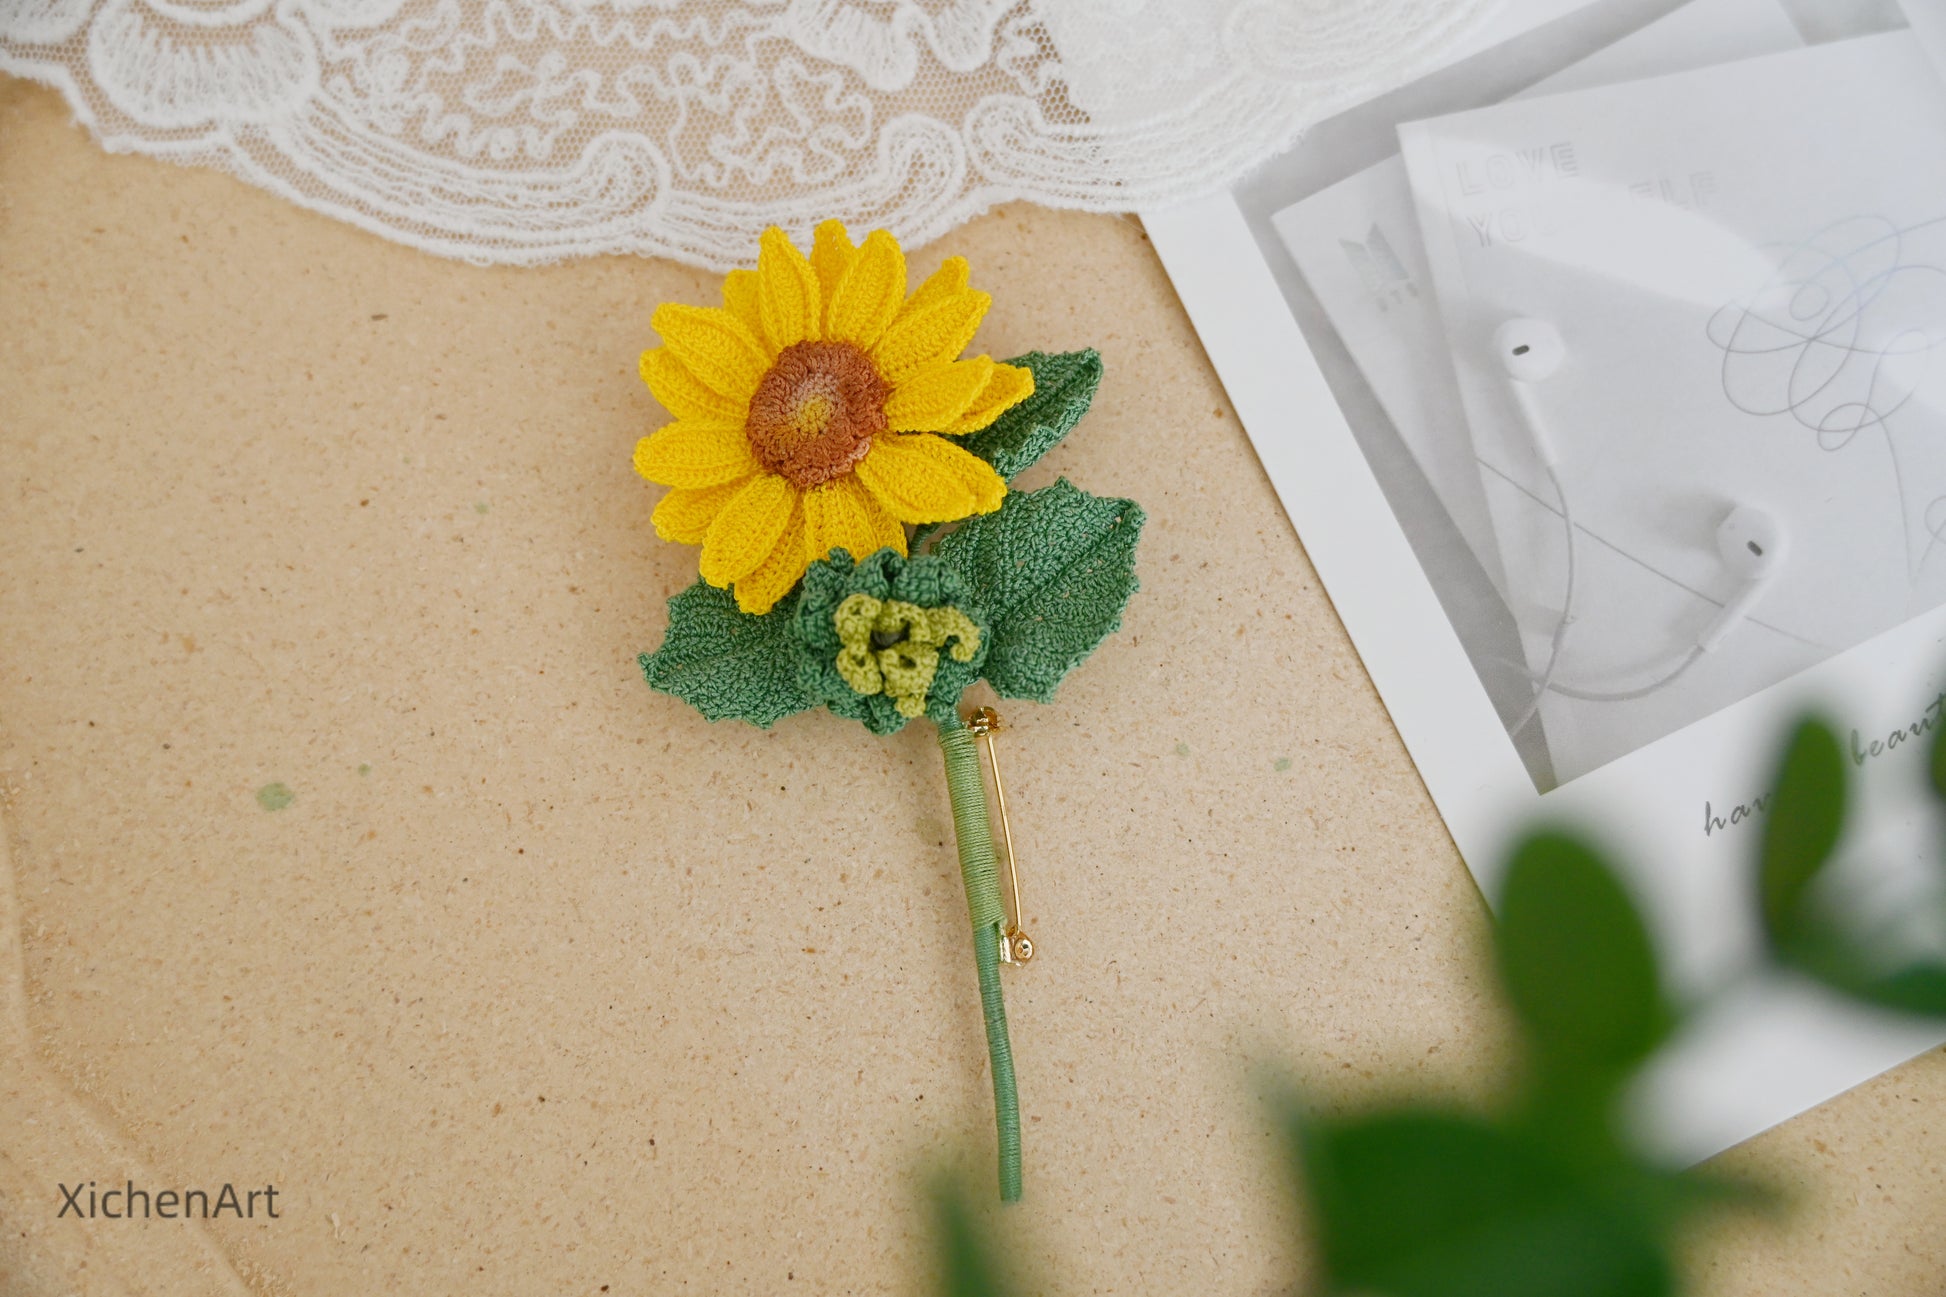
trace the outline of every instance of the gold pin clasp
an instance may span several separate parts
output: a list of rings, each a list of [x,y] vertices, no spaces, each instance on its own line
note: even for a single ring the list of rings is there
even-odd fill
[[[1021,927],[1022,911],[1017,864],[1004,786],[992,736],[1001,728],[1000,718],[992,707],[980,707],[968,716],[967,723],[972,733],[983,740],[993,781],[1005,850],[1007,875],[1012,906],[1011,915],[1002,932],[1000,955],[1003,963],[1024,964],[1034,958],[1035,944]]]

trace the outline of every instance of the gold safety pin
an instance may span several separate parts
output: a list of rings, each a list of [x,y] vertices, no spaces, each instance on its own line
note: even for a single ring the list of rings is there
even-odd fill
[[[972,733],[983,740],[993,780],[1005,848],[1007,874],[1012,904],[1011,917],[1003,930],[1000,951],[1001,961],[1012,964],[1024,964],[1032,960],[1035,950],[1034,943],[1019,924],[1023,916],[1014,844],[1008,813],[1006,797],[993,737],[1001,727],[1000,717],[992,707],[980,707],[968,717],[968,726]]]

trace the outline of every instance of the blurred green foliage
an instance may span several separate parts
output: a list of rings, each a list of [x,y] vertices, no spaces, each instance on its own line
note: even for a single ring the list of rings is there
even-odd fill
[[[934,1182],[932,1193],[935,1238],[939,1264],[938,1292],[944,1297],[1011,1297],[1017,1290],[1003,1274],[1001,1252],[975,1218],[961,1184],[943,1176]]]
[[[1798,726],[1784,756],[1769,819],[1763,835],[1759,874],[1760,913],[1771,954],[1777,961],[1855,999],[1883,1008],[1927,1016],[1946,1016],[1946,962],[1919,954],[1902,955],[1892,934],[1848,927],[1822,884],[1834,860],[1848,810],[1845,760],[1836,735],[1823,723],[1809,719]],[[1928,767],[1929,783],[1936,797],[1946,797],[1946,726],[1935,734]]]
[[[1325,1114],[1289,1097],[1278,1113],[1315,1260],[1315,1292],[1366,1297],[1667,1297],[1680,1287],[1673,1251],[1680,1234],[1705,1209],[1766,1201],[1761,1191],[1699,1170],[1671,1171],[1632,1147],[1619,1121],[1619,1104],[1629,1083],[1676,1031],[1684,1016],[1669,993],[1650,932],[1616,869],[1582,836],[1552,831],[1532,834],[1517,848],[1500,885],[1493,936],[1497,981],[1520,1030],[1515,1092],[1503,1110],[1481,1113],[1409,1101],[1358,1114]],[[1827,883],[1845,831],[1848,769],[1832,728],[1813,718],[1796,726],[1783,749],[1755,862],[1752,891],[1770,961],[1869,1005],[1946,1018],[1946,960],[1900,951],[1889,935],[1848,924]],[[942,1182],[934,1197],[943,1291],[955,1297],[1005,1297],[994,1248],[955,1186]],[[1935,796],[1946,804],[1946,725],[1933,736],[1927,775]]]
[[[1673,1173],[1649,1163],[1631,1149],[1618,1128],[1616,1107],[1627,1082],[1672,1032],[1679,1018],[1668,997],[1648,929],[1611,866],[1585,841],[1550,831],[1530,837],[1517,849],[1503,879],[1494,934],[1499,984],[1520,1029],[1521,1048],[1514,1098],[1504,1111],[1478,1115],[1409,1103],[1350,1118],[1311,1113],[1294,1103],[1285,1117],[1297,1179],[1303,1186],[1323,1291],[1414,1297],[1659,1297],[1677,1290],[1671,1251],[1674,1234],[1698,1207],[1733,1194],[1733,1187],[1693,1173]]]

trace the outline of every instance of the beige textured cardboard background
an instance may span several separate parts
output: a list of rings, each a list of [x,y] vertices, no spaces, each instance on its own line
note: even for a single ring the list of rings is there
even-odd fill
[[[883,741],[833,717],[716,728],[642,686],[632,658],[661,637],[664,597],[694,578],[694,551],[655,541],[628,451],[662,416],[633,373],[657,301],[714,299],[709,275],[621,258],[529,271],[475,269],[402,249],[213,173],[103,154],[46,90],[0,84],[0,847],[0,1203],[0,1292],[406,1294],[914,1292],[925,1260],[912,1188],[927,1158],[991,1177],[991,1117],[973,971],[937,754],[922,726]],[[996,353],[1097,345],[1109,373],[1094,413],[1029,484],[1060,474],[1148,507],[1140,596],[1125,628],[1047,709],[1016,705],[1007,752],[1039,960],[1007,981],[1027,1129],[1028,1202],[1005,1214],[1018,1250],[1054,1293],[1283,1292],[1299,1267],[1249,1066],[1279,1058],[1327,1092],[1362,1094],[1382,1072],[1466,1096],[1491,1092],[1498,1018],[1477,969],[1482,908],[1136,223],[1009,207],[914,255],[921,268],[963,252],[996,302],[979,345]],[[1938,1171],[1946,1058],[1931,1055],[1732,1154],[1795,1190],[1795,1233],[1738,1223],[1699,1243],[1695,1262],[1720,1294],[1936,1293],[1946,1277],[1946,1191]],[[55,1182],[135,1176],[154,1186],[278,1184],[282,1219],[211,1224],[55,1221]],[[255,793],[277,780],[296,801],[270,812]]]

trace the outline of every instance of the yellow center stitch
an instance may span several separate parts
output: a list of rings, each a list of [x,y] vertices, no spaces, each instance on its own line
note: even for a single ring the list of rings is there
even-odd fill
[[[832,616],[841,644],[835,667],[849,688],[864,697],[883,693],[892,699],[899,714],[910,719],[922,715],[943,649],[957,662],[969,662],[980,647],[980,634],[976,625],[959,609],[949,606],[929,608],[898,600],[882,601],[860,592],[845,597]]]

